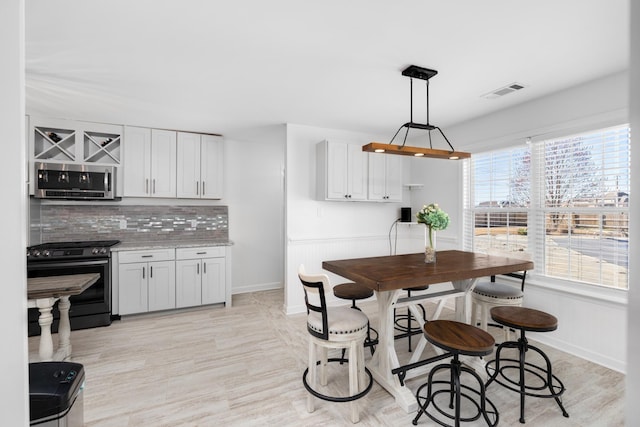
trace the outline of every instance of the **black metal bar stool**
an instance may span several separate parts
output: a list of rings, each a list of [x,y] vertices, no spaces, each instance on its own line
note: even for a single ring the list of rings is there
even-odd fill
[[[419,324],[416,328],[412,326],[413,316],[409,308],[407,307],[407,314],[397,314],[395,309],[394,312],[394,329],[401,332],[393,337],[396,339],[407,337],[408,339],[408,351],[412,353],[412,336],[418,334],[422,334],[422,329]],[[410,298],[412,291],[421,291],[426,290],[430,287],[426,285],[424,286],[409,288],[403,288],[404,291],[407,291],[407,297]],[[422,316],[426,321],[426,313],[423,304],[415,304],[422,310]]]
[[[413,421],[413,425],[417,425],[419,419],[424,412],[431,420],[443,426],[458,426],[462,422],[468,422],[477,420],[482,416],[489,427],[497,426],[499,419],[499,415],[496,406],[486,397],[484,382],[474,370],[462,365],[459,359],[459,355],[476,356],[484,356],[492,353],[495,343],[494,338],[488,333],[477,327],[460,322],[444,320],[428,321],[424,326],[424,334],[427,340],[434,345],[450,353],[453,358],[450,363],[441,364],[436,366],[430,371],[427,382],[419,387],[416,393],[416,398],[420,409]],[[434,375],[441,370],[450,370],[449,380],[434,380]],[[462,383],[461,378],[462,374],[468,374],[462,378],[473,377],[478,385],[477,389]],[[448,411],[444,406],[437,396],[443,394],[448,398]],[[464,399],[465,407],[465,415],[460,414]],[[427,386],[427,395],[422,397],[421,392]],[[454,421],[452,425],[444,421]],[[442,384],[446,387],[437,387]]]
[[[351,308],[362,311],[356,305],[356,300],[363,300],[372,297],[374,293],[373,290],[357,283],[353,282],[349,282],[336,285],[333,288],[333,292],[336,297],[342,299],[351,300],[352,302]],[[367,329],[367,336],[364,343],[364,347],[369,347],[372,357],[375,351],[375,347],[378,343],[378,331],[370,327],[368,322]],[[373,333],[375,338],[370,335]],[[344,357],[344,349],[343,351],[343,359]]]
[[[508,341],[501,344],[497,347],[495,359],[487,363],[486,370],[490,377],[486,384],[486,388],[494,381],[510,390],[520,393],[520,423],[525,423],[524,411],[525,405],[525,396],[545,398],[554,398],[561,410],[564,417],[569,417],[562,403],[561,396],[565,390],[563,383],[552,373],[552,366],[550,360],[542,350],[529,344],[525,336],[525,331],[542,332],[549,332],[557,329],[557,318],[547,313],[537,310],[521,307],[506,306],[492,308],[490,312],[492,319],[500,324],[520,331],[520,338],[516,341]],[[542,367],[526,361],[526,355],[529,350],[536,352],[544,359],[546,366]],[[518,350],[519,359],[501,358],[501,351],[506,348],[514,348]],[[517,378],[508,375],[508,371],[516,371]],[[525,383],[528,378],[529,384]]]

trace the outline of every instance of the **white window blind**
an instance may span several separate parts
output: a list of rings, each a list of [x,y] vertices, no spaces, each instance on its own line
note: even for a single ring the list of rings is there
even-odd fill
[[[627,289],[630,176],[630,132],[628,126],[620,126],[567,137],[535,142],[527,146],[474,155],[466,167],[467,179],[465,206],[465,248],[480,251],[495,249],[510,251],[526,251],[534,260],[536,274],[573,281]]]

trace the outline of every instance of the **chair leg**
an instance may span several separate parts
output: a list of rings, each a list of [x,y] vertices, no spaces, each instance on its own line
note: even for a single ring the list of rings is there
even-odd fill
[[[320,351],[320,382],[322,386],[326,386],[327,384],[327,368],[328,358],[327,354],[328,352],[327,348],[321,346]]]
[[[484,331],[488,331],[488,308],[486,304],[482,303],[480,305],[481,327]]]
[[[474,301],[472,301],[471,321],[471,325],[476,326],[478,325],[478,317],[477,319],[478,313],[478,303]]]
[[[317,382],[316,347],[312,340],[309,340],[309,359],[308,363],[309,377],[310,375],[309,382],[311,387],[315,389]],[[307,400],[307,411],[310,413],[315,411],[314,403],[314,397],[309,393]]]
[[[361,392],[365,388],[367,384],[365,372],[365,367],[364,354],[365,356],[364,346],[360,346],[358,349],[358,357],[359,355],[358,366],[359,370],[358,373],[359,385],[358,392]]]
[[[352,341],[349,347],[349,373],[350,395],[355,396],[359,391],[359,359],[359,342],[355,341]],[[350,402],[351,410],[351,421],[356,424],[359,420],[359,414],[357,402],[355,400]]]

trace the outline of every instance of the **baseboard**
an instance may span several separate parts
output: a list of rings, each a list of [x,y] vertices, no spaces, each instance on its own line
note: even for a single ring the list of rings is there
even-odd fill
[[[531,339],[554,348],[555,349],[589,361],[624,374],[626,374],[626,364],[622,361],[618,360],[590,351],[587,349],[573,345],[564,341],[556,339],[547,334],[539,333],[531,333]]]
[[[270,290],[281,289],[283,288],[283,284],[280,282],[274,282],[270,283],[263,283],[240,287],[234,287],[232,290],[232,295],[233,295]]]

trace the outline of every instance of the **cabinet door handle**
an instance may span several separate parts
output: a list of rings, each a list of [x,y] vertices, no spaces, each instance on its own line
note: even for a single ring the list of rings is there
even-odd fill
[[[205,193],[205,181],[202,181],[202,194],[204,197]]]
[[[145,279],[145,267],[143,267],[142,270],[142,278]]]
[[[206,255],[207,254],[206,250],[205,252],[197,252],[197,255]]]
[[[197,273],[198,275],[200,274],[200,270],[199,268],[200,264],[196,264],[197,269]]]
[[[203,271],[204,269],[203,273],[206,274],[206,264],[207,266],[206,262],[203,262]]]
[[[156,192],[156,179],[153,179],[153,189],[152,191],[154,195]]]
[[[153,268],[154,267],[150,266],[150,278],[154,277],[153,276]]]
[[[152,255],[143,255],[140,257],[145,258],[151,258],[154,256]]]
[[[200,182],[196,181],[196,195],[199,195],[199,183]]]
[[[149,194],[149,179],[147,179],[149,178],[145,179],[145,193]]]

